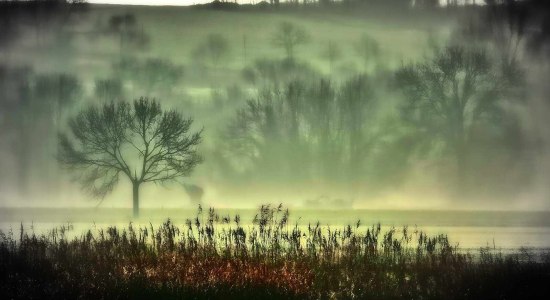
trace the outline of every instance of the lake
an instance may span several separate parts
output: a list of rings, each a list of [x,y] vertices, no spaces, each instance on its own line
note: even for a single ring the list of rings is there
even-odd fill
[[[354,225],[361,219],[360,230],[366,230],[367,226],[380,222],[384,231],[394,225],[398,229],[406,225],[412,230],[416,228],[430,234],[447,234],[452,244],[457,244],[464,249],[475,249],[488,246],[507,251],[511,251],[524,247],[537,250],[550,249],[550,212],[488,211],[440,211],[418,210],[378,210],[338,209],[332,210],[310,209],[292,209],[290,213],[290,225],[297,223],[302,226],[319,222],[322,226],[341,227],[349,224]],[[0,208],[0,230],[7,232],[11,229],[17,236],[22,222],[25,230],[33,230],[37,233],[45,233],[55,227],[69,223],[73,225],[72,235],[79,235],[89,229],[95,229],[113,225],[126,226],[132,221],[130,209],[114,208],[101,208],[95,209],[79,208]],[[159,224],[169,218],[179,226],[184,226],[185,220],[195,218],[198,210],[188,209],[145,209],[140,210],[140,218],[133,220],[134,224],[140,225]],[[250,226],[257,210],[253,209],[217,209],[216,212],[221,216],[240,214],[244,228]],[[207,211],[203,211],[204,219],[206,219]]]

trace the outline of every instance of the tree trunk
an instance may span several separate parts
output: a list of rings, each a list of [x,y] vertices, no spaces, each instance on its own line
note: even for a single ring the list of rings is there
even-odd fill
[[[134,182],[133,183],[133,215],[135,218],[139,217],[139,189],[140,183]]]
[[[457,158],[456,156],[457,164],[458,189],[462,190],[467,187],[466,186],[466,178],[467,174],[466,170],[467,166],[466,165],[467,161],[466,157],[466,153],[464,145],[460,145],[458,150],[457,148]]]
[[[455,146],[456,155],[457,173],[457,190],[460,195],[464,195],[464,192],[468,191],[468,157],[469,156],[468,151],[466,140],[463,133],[465,131],[461,130],[461,134]]]

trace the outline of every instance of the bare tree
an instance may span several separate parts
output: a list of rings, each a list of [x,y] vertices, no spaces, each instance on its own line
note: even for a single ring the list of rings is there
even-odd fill
[[[146,49],[150,42],[149,37],[144,33],[143,25],[139,25],[134,14],[125,14],[123,15],[114,15],[110,17],[105,33],[119,38],[119,46],[120,56],[122,56],[131,50],[138,49]]]
[[[135,58],[124,58],[113,65],[114,71],[114,77],[122,81],[122,88],[125,82],[131,83],[132,88],[132,92],[142,95],[160,95],[165,98],[171,95],[174,89],[180,82],[184,74],[184,70],[183,66],[175,64],[168,60],[159,58],[149,58],[144,60],[140,60]]]
[[[78,180],[83,188],[94,196],[103,197],[114,189],[119,180],[119,175],[124,174],[133,184],[133,213],[136,218],[139,214],[139,189],[141,184],[149,182],[162,183],[176,180],[190,175],[195,166],[202,162],[202,158],[197,152],[197,147],[201,141],[201,131],[189,133],[193,120],[185,118],[175,110],[162,111],[159,102],[142,97],[131,105],[125,102],[107,103],[99,107],[91,107],[82,111],[69,121],[71,136],[63,133],[59,134],[60,153],[58,158],[61,163],[70,168],[78,171]]]
[[[303,179],[334,183],[339,180],[349,182],[350,178],[357,182],[365,178],[367,167],[366,157],[370,154],[371,146],[374,141],[370,117],[374,114],[376,97],[374,86],[367,76],[356,76],[347,81],[339,88],[326,79],[313,82],[298,80],[289,81],[282,87],[267,88],[261,92],[257,98],[249,100],[244,107],[240,109],[225,129],[221,148],[230,166],[239,174],[253,177],[259,181],[263,179],[273,181],[275,177],[292,185]]]
[[[294,55],[295,49],[298,45],[303,44],[309,41],[309,36],[306,31],[294,24],[289,22],[283,22],[276,31],[273,36],[272,41],[274,46],[278,47],[283,48],[286,54],[286,58],[290,60],[294,60]]]
[[[356,51],[363,61],[366,72],[371,68],[372,65],[375,65],[380,55],[380,48],[378,42],[373,38],[365,34],[360,39],[355,46]]]
[[[334,63],[342,56],[342,52],[340,47],[338,47],[338,45],[331,41],[329,41],[327,47],[323,50],[321,54],[323,58],[327,59],[329,66],[330,73],[334,72],[333,71]]]
[[[457,46],[451,46],[437,52],[433,59],[420,64],[407,66],[399,70],[397,74],[398,86],[403,92],[407,101],[404,107],[404,117],[432,139],[439,139],[449,148],[456,158],[459,180],[463,180],[467,154],[467,145],[470,135],[470,129],[481,122],[495,119],[502,112],[499,105],[500,95],[506,88],[505,84],[493,70],[493,65],[485,51],[481,49],[467,49]]]
[[[360,75],[345,82],[341,88],[338,98],[339,109],[341,114],[342,130],[344,134],[348,156],[349,172],[350,180],[357,178],[364,169],[364,160],[369,150],[369,141],[367,133],[368,129],[369,112],[371,109],[376,97],[372,83],[366,75]]]
[[[124,96],[123,90],[123,86],[122,81],[118,78],[112,78],[108,79],[96,79],[94,93],[96,97],[102,101],[103,103],[122,100]]]
[[[63,112],[68,110],[72,105],[76,103],[78,98],[82,93],[82,87],[78,78],[71,74],[57,74],[43,74],[36,76],[33,91],[36,103],[41,103],[43,105],[42,110],[50,113],[55,128],[58,129],[62,118]]]
[[[228,54],[230,49],[229,48],[229,43],[226,38],[219,34],[211,34],[207,37],[206,44],[206,48],[210,57],[210,59],[214,65],[218,65]]]
[[[230,48],[228,40],[220,34],[209,34],[204,42],[198,46],[195,50],[194,56],[201,59],[206,58],[210,61],[212,65],[217,67],[224,59],[226,59],[230,52]]]

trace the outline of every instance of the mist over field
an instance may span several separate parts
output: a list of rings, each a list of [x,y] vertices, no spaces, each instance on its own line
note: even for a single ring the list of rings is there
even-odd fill
[[[541,0],[301,0],[235,1],[50,0],[0,1],[0,299],[502,299],[546,299],[550,293],[550,49],[550,1]]]
[[[485,5],[438,6],[428,1],[367,1],[346,5],[282,6],[277,10],[265,4],[238,6],[230,3],[188,7],[154,7],[84,4],[61,5],[27,10],[13,7],[2,11],[0,83],[1,87],[0,204],[5,207],[131,207],[132,182],[122,175],[102,197],[94,197],[93,189],[82,187],[81,172],[60,163],[59,133],[71,135],[69,120],[88,107],[145,98],[156,100],[163,110],[173,109],[193,120],[190,131],[203,131],[197,152],[203,159],[189,174],[173,180],[140,185],[140,207],[193,208],[197,205],[182,184],[198,186],[205,192],[199,201],[208,206],[253,208],[262,203],[280,203],[299,208],[450,209],[496,210],[545,210],[549,208],[548,166],[548,88],[545,82],[549,68],[541,16],[535,14],[527,21]],[[436,108],[455,97],[463,97],[464,108]],[[128,160],[130,174],[139,168],[139,154]],[[457,68],[452,80],[445,73],[453,68]]]

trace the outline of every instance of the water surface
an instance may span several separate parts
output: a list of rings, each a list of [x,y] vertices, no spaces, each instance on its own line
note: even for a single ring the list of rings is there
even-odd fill
[[[322,226],[341,227],[361,221],[359,230],[366,230],[367,226],[380,222],[383,228],[408,226],[411,231],[417,229],[432,234],[447,234],[451,242],[465,249],[474,249],[487,246],[505,250],[513,250],[522,247],[541,249],[550,249],[550,212],[486,211],[439,211],[417,210],[374,210],[340,209],[329,210],[313,209],[292,209],[290,213],[290,225],[298,224],[305,227],[309,224],[313,225],[319,222]],[[177,225],[184,226],[185,219],[194,219],[197,215],[197,209],[142,209],[140,218],[132,219],[130,209],[122,209],[100,208],[96,209],[78,208],[0,208],[0,230],[7,232],[11,230],[15,234],[19,234],[21,223],[26,231],[33,230],[37,233],[45,233],[55,227],[69,223],[73,225],[72,235],[79,235],[89,229],[94,230],[114,225],[125,227],[131,222],[138,225],[157,225],[169,218]],[[221,216],[229,216],[233,219],[236,213],[240,215],[242,225],[249,226],[257,213],[255,209],[220,209],[215,211]],[[207,219],[206,209],[199,218],[203,220]]]

